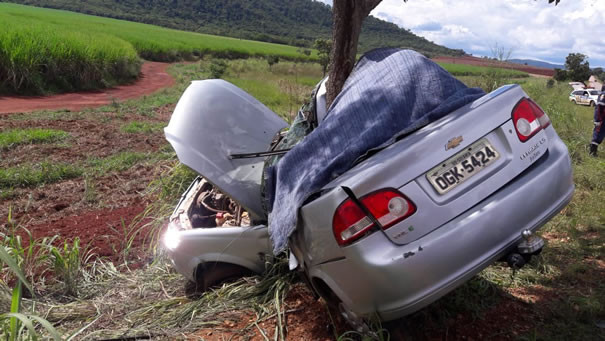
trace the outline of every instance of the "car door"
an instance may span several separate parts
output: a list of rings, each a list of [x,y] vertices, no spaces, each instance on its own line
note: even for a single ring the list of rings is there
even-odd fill
[[[590,100],[588,91],[583,91],[582,94],[581,99],[581,103],[586,105],[590,103],[589,102]]]

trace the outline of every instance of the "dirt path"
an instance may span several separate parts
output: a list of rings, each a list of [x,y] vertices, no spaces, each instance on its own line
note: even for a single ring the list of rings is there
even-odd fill
[[[163,88],[171,86],[175,83],[174,79],[165,71],[170,64],[166,63],[152,62],[145,62],[142,67],[141,71],[142,75],[135,83],[104,90],[96,91],[72,93],[38,97],[22,96],[0,97],[0,114],[27,112],[39,110],[47,110],[68,109],[72,111],[78,111],[86,108],[97,107],[109,104],[114,100],[125,100],[134,98],[153,93]]]

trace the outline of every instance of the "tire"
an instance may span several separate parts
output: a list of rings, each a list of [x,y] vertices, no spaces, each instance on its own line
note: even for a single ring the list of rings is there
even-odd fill
[[[307,284],[309,285],[311,290],[325,301],[330,314],[330,315],[335,317],[337,324],[346,324],[350,328],[361,334],[365,334],[370,331],[367,319],[359,316],[347,308],[338,297],[324,281],[318,278],[314,278],[310,281],[306,280]]]
[[[595,102],[594,101],[590,101],[589,107],[590,105],[590,107],[594,107],[595,106]]]
[[[242,277],[253,275],[254,272],[244,267],[235,264],[215,262],[213,263],[201,263],[196,269],[195,275],[196,281],[194,282],[189,281],[186,285],[185,289],[187,296],[199,296],[209,289],[217,286],[223,283],[241,278]]]
[[[575,100],[573,99],[570,101],[574,104],[577,104]]]

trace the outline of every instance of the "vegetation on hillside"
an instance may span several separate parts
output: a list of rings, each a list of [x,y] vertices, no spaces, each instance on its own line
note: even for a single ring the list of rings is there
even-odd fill
[[[310,48],[316,38],[330,39],[332,20],[330,6],[318,1],[304,0],[283,1],[279,0],[236,0],[232,1],[214,0],[197,1],[193,0],[177,0],[173,1],[153,0],[149,1],[127,0],[90,0],[86,1],[70,0],[17,0],[18,3],[61,9],[140,22],[173,28],[232,37],[265,41]],[[431,55],[462,55],[464,51],[450,49],[433,43],[393,24],[370,16],[365,20],[358,51],[362,52],[379,47],[397,47],[410,48]]]

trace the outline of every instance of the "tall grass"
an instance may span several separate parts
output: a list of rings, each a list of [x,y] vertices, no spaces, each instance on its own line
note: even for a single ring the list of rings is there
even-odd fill
[[[231,61],[223,78],[239,87],[250,94],[286,120],[291,120],[296,114],[301,104],[309,100],[313,87],[323,78],[319,64],[282,62],[271,67],[261,59],[255,59]]]
[[[4,3],[0,4],[0,92],[8,92],[37,94],[78,89],[100,88],[133,79],[138,75],[140,68],[139,56],[145,59],[160,61],[173,61],[198,57],[207,54],[229,58],[239,58],[253,56],[277,56],[288,59],[306,60],[313,58],[300,53],[296,47],[208,35],[162,28],[156,26],[54,10]]]
[[[587,146],[590,142],[593,125],[592,124],[592,108],[574,104],[569,101],[568,96],[571,88],[565,83],[559,83],[549,89],[546,84],[546,80],[540,79],[535,79],[522,85],[527,94],[539,104],[549,116],[558,133],[565,142],[569,150],[570,155],[574,161],[578,162],[585,158]]]
[[[37,247],[50,245],[53,239],[45,238],[35,244],[31,234],[27,229],[23,229],[28,237],[29,244],[24,244],[21,237],[15,233],[19,226],[11,219],[10,209],[6,224],[10,229],[9,234],[2,234],[0,241],[0,273],[4,279],[13,277],[12,295],[10,295],[10,307],[8,312],[0,313],[0,337],[9,341],[31,339],[35,341],[38,337],[38,330],[41,326],[54,340],[61,340],[60,335],[48,321],[36,315],[24,311],[22,304],[25,289],[29,296],[34,294],[34,288],[29,279],[34,279],[33,274],[38,270],[37,265],[44,264],[45,256],[44,248]],[[5,284],[9,282],[3,279],[0,283],[0,289],[10,289]]]
[[[0,78],[0,92],[13,93],[42,94],[48,92],[57,92],[81,89],[92,89],[101,88],[133,80],[138,76],[141,64],[136,51],[131,44],[117,37],[97,32],[89,32],[59,25],[46,24],[38,20],[27,20],[6,10],[2,5],[0,11]]]

